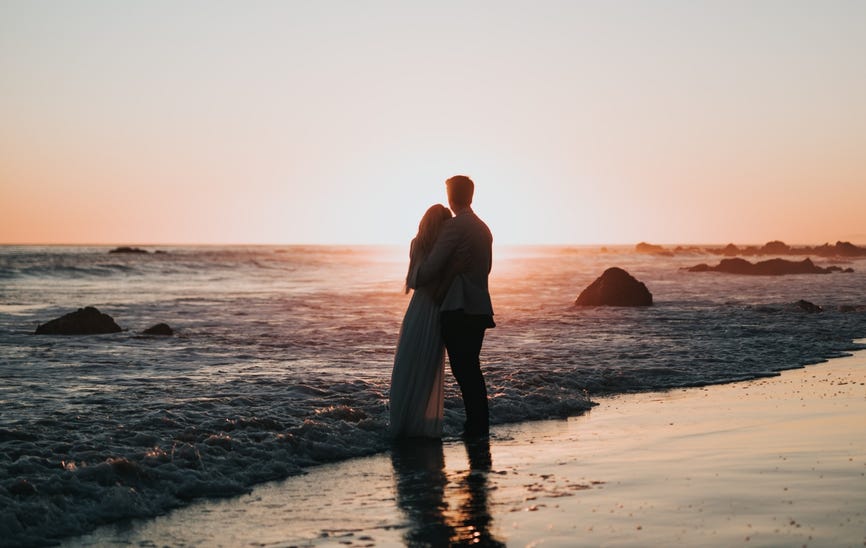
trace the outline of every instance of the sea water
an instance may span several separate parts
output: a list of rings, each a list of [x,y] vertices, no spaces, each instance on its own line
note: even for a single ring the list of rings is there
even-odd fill
[[[239,247],[161,247],[158,254],[108,254],[109,247],[0,247],[0,540],[11,545],[47,544],[116,520],[157,515],[201,497],[246,493],[253,484],[297,474],[316,464],[376,453],[388,448],[387,402],[393,354],[408,296],[401,290],[408,256],[406,247],[243,246]],[[859,347],[851,340],[866,337],[866,260],[814,259],[818,264],[852,267],[855,273],[766,277],[686,272],[683,267],[720,258],[697,250],[673,256],[638,254],[630,249],[563,247],[496,247],[490,285],[497,327],[487,333],[482,354],[493,424],[574,415],[591,407],[593,396],[727,382],[763,376],[839,356]],[[610,266],[620,266],[648,285],[656,304],[646,308],[574,307],[577,294]],[[88,336],[33,335],[37,325],[83,306],[95,306],[125,328],[122,333]],[[458,435],[463,419],[462,403],[451,376],[446,377],[445,434]],[[171,338],[142,335],[143,329],[164,321],[177,331]],[[807,313],[795,304],[801,298],[823,307],[822,313]]]

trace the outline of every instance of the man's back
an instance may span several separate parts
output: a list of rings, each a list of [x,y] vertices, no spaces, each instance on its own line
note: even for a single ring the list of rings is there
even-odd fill
[[[451,264],[458,263],[462,266],[447,291],[441,307],[441,311],[462,310],[467,314],[480,315],[494,315],[488,288],[488,277],[492,264],[492,234],[486,224],[470,209],[466,209],[445,224],[435,245],[420,271],[418,276],[420,280],[428,281],[442,275]]]

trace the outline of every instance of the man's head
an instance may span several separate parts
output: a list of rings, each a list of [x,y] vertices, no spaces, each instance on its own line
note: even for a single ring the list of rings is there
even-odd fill
[[[470,178],[464,175],[456,175],[446,180],[447,194],[450,208],[455,212],[468,208],[472,202],[474,191],[474,183]]]

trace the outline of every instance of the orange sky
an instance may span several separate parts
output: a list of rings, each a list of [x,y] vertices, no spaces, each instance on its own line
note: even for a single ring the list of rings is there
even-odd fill
[[[406,243],[428,205],[444,201],[444,178],[462,172],[476,179],[476,210],[489,222],[498,243],[760,243],[772,239],[811,244],[840,239],[866,244],[866,57],[866,2],[554,2],[438,3],[424,7],[398,2],[38,2],[6,0],[0,12],[0,243]]]

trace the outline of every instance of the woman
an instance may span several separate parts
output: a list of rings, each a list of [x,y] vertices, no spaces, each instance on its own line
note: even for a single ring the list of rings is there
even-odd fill
[[[393,437],[422,437],[441,438],[444,400],[444,344],[441,337],[439,306],[436,301],[437,290],[444,280],[418,288],[415,281],[419,267],[431,250],[444,222],[451,218],[451,210],[439,204],[430,207],[421,219],[416,237],[412,240],[410,248],[410,262],[404,290],[415,289],[402,322],[392,373],[390,396],[390,411],[391,433]]]

